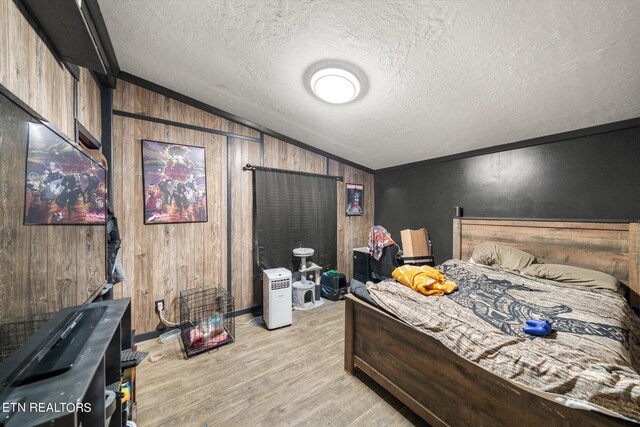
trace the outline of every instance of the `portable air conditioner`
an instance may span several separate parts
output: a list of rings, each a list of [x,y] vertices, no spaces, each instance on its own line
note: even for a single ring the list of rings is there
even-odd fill
[[[292,323],[292,273],[288,270],[284,268],[277,268],[273,269],[268,269],[263,271],[263,314],[265,323],[268,329],[274,329],[293,324]]]

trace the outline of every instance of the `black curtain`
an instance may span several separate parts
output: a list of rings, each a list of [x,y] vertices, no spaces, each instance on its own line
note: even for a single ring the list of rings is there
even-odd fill
[[[293,272],[299,269],[299,258],[293,257],[292,250],[298,247],[312,248],[315,252],[310,260],[325,269],[337,267],[337,215],[336,178],[282,171],[254,170],[255,186],[255,230],[257,271],[255,284],[259,303],[262,303],[262,269],[285,267]]]

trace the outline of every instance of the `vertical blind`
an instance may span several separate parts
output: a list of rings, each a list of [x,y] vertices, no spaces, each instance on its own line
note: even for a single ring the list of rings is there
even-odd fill
[[[300,259],[292,256],[292,249],[300,247],[312,248],[315,252],[310,260],[324,268],[336,268],[337,252],[337,230],[336,181],[335,177],[325,177],[284,171],[254,170],[255,186],[255,226],[256,254],[258,271],[255,275],[258,303],[262,302],[261,270],[282,267],[294,271],[298,270]]]

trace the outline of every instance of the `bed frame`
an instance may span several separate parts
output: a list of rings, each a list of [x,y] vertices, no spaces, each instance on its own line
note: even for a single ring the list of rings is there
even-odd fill
[[[389,391],[426,421],[435,426],[461,425],[550,426],[554,425],[587,426],[634,425],[621,419],[607,416],[600,413],[569,408],[515,386],[511,383],[490,373],[450,351],[438,341],[359,299],[349,295],[345,304],[345,370],[353,374],[355,367],[361,370]],[[544,262],[577,265],[606,272],[629,284],[631,302],[638,306],[640,271],[640,223],[469,219],[456,219],[453,225],[453,258],[468,259],[475,245],[485,241],[500,242],[532,253]]]

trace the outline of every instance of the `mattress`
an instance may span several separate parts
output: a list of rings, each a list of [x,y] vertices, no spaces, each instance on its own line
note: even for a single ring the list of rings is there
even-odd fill
[[[458,260],[451,260],[437,267],[458,284],[458,291],[442,297],[422,295],[392,280],[367,284],[367,289],[372,299],[381,307],[415,328],[433,337],[460,356],[522,388],[567,406],[600,412],[640,423],[640,319],[633,312],[622,296],[611,291],[587,289],[519,275]],[[546,337],[535,337],[522,332],[526,319],[546,319],[552,324],[554,333]]]

